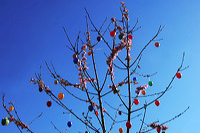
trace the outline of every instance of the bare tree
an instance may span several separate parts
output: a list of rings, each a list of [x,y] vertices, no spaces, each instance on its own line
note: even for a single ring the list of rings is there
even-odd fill
[[[98,133],[102,132],[104,133],[111,132],[116,123],[126,123],[126,129],[119,128],[120,133],[125,132],[130,133],[132,128],[132,118],[140,117],[141,124],[138,126],[137,133],[145,133],[153,130],[164,133],[169,127],[165,125],[187,111],[189,107],[181,113],[164,122],[152,120],[152,122],[145,121],[147,108],[153,104],[159,106],[160,102],[159,99],[170,89],[172,84],[176,78],[181,78],[181,71],[182,71],[189,67],[183,67],[185,53],[183,53],[182,59],[180,65],[176,70],[172,76],[171,80],[166,87],[162,91],[151,94],[146,94],[146,89],[154,85],[150,78],[158,73],[149,74],[141,74],[139,70],[143,66],[139,65],[142,59],[142,55],[148,47],[152,43],[157,47],[161,46],[157,38],[165,26],[160,26],[155,34],[143,47],[134,59],[132,57],[132,42],[134,38],[133,34],[141,28],[138,24],[138,19],[133,26],[129,22],[130,18],[125,3],[121,2],[120,12],[121,14],[121,18],[117,19],[113,17],[109,23],[107,17],[99,28],[95,25],[86,8],[85,7],[86,17],[86,31],[83,38],[80,31],[74,44],[71,41],[66,29],[63,27],[66,36],[69,44],[67,48],[73,52],[73,62],[77,69],[78,73],[78,82],[76,83],[66,79],[59,74],[55,68],[52,62],[46,62],[46,65],[51,75],[54,80],[54,84],[58,84],[70,95],[76,100],[88,104],[88,109],[80,114],[75,112],[64,103],[62,99],[64,98],[64,93],[54,94],[42,78],[42,72],[35,74],[36,78],[30,78],[32,83],[37,84],[40,92],[44,91],[52,100],[47,102],[47,106],[50,107],[53,101],[66,111],[85,125],[87,130],[85,133],[89,133],[89,131]],[[4,95],[2,99],[3,105],[9,116],[10,117],[2,119],[2,124],[6,125],[10,122],[14,122],[21,133],[23,128],[28,130],[26,131],[33,132],[28,128],[32,122],[28,125],[22,122],[19,117],[17,112],[14,107],[14,105],[11,101],[11,107],[7,108],[4,102]],[[98,64],[96,60],[97,56],[96,51],[104,51],[100,48],[109,49],[109,53],[104,53],[106,61]],[[104,100],[105,97],[113,98],[114,97],[119,99],[120,103],[113,102],[111,103]],[[149,80],[146,84],[140,84],[136,77],[148,78]],[[69,87],[74,88],[81,92],[83,96],[81,97],[69,90]],[[97,65],[107,65],[108,68],[104,73],[103,70],[97,69]],[[122,120],[116,119],[123,114],[127,115],[126,119]],[[51,122],[56,131],[63,132],[56,127],[53,122]],[[124,73],[119,77],[115,76],[115,73]],[[109,119],[113,122],[106,124],[106,119]],[[99,75],[104,76],[103,80],[99,79]],[[68,122],[68,127],[72,127],[72,123]],[[107,34],[110,34],[110,41],[108,41]],[[11,112],[14,108],[15,115],[12,115]],[[96,35],[97,35],[95,41],[91,38]],[[150,100],[146,98],[152,96],[155,96]],[[100,46],[102,43],[107,47]],[[142,104],[140,99],[144,99]],[[104,109],[106,105],[109,109]],[[142,106],[135,106],[139,104]],[[40,114],[37,118],[43,114]],[[117,83],[117,81],[122,80]]]

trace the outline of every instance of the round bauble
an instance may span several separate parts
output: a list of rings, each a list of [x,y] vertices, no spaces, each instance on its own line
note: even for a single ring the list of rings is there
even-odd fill
[[[10,106],[9,108],[9,112],[10,111],[14,110],[14,106]]]
[[[64,98],[64,94],[63,93],[59,93],[58,95],[58,99],[61,100]]]
[[[135,77],[133,77],[133,81],[136,81],[138,79]]]
[[[135,105],[138,105],[139,104],[139,100],[137,99],[135,99],[134,102]]]
[[[93,52],[88,52],[88,56],[90,56],[92,53]]]
[[[118,114],[121,115],[122,115],[122,111],[118,111]]]
[[[111,37],[114,37],[116,35],[116,31],[111,31],[110,34]]]
[[[4,127],[6,124],[6,119],[4,119],[6,118],[2,119],[1,123]]]
[[[77,64],[79,60],[76,56],[75,58],[73,58],[74,65],[75,64]]]
[[[182,74],[180,73],[176,73],[176,76],[179,80],[182,76]]]
[[[51,101],[47,101],[46,105],[47,103],[47,107],[51,107],[52,103]]]
[[[91,104],[90,106],[89,104],[88,109],[90,112],[93,111],[94,108]]]
[[[121,40],[124,36],[124,34],[121,34],[117,37]]]
[[[95,115],[98,115],[98,111],[95,111]]]
[[[160,101],[156,100],[155,103],[156,106],[159,106],[160,105]]]
[[[126,126],[129,130],[132,126],[132,123],[128,121],[126,124]]]
[[[72,126],[72,122],[70,121],[68,121],[67,126],[70,127]]]
[[[100,41],[101,41],[102,38],[99,36],[97,38],[98,43]]]
[[[2,118],[1,124],[4,126],[9,124],[9,122],[8,118],[4,118],[3,120]]]
[[[153,84],[152,80],[151,82],[150,80],[148,83],[149,86],[152,86]]]
[[[142,90],[142,94],[145,95],[146,95],[146,91],[144,90]]]
[[[128,35],[128,39],[131,39],[132,41],[133,37],[132,35]]]
[[[119,133],[123,133],[123,129],[121,128],[119,128]]]
[[[161,46],[160,45],[160,43],[156,42],[154,45],[157,47]]]
[[[39,92],[42,92],[43,90],[44,89],[40,87],[39,90]]]
[[[54,84],[58,84],[59,83],[57,79],[56,81],[55,79]]]

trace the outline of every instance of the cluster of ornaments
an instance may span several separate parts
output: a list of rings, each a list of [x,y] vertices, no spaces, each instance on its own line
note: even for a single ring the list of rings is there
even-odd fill
[[[160,133],[162,130],[162,133],[166,133],[166,131],[168,128],[168,126],[158,124],[154,123],[150,123],[150,125],[149,125],[151,128],[156,130],[158,132],[156,133]]]
[[[126,124],[126,126],[129,130],[132,126],[132,123],[128,121]],[[119,133],[123,133],[124,129],[123,131],[123,128],[120,127],[119,129]]]
[[[13,121],[12,118],[6,117],[7,118],[3,118],[1,122],[1,123],[3,126],[7,126],[9,123]],[[14,110],[14,106],[10,106],[8,109],[10,112]]]
[[[27,128],[26,129],[29,127],[24,123],[22,122],[17,119],[15,119],[12,115],[11,117],[7,117],[2,119],[1,122],[2,126],[7,126],[10,122],[14,122],[16,125],[17,126],[21,127],[21,129]],[[10,106],[8,109],[9,113],[10,112],[14,110],[14,106]]]

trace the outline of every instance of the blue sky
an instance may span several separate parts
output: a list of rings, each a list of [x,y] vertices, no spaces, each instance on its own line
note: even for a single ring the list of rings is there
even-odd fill
[[[66,115],[62,115],[63,110],[54,103],[51,108],[46,108],[46,103],[49,99],[47,95],[38,92],[37,86],[29,83],[30,78],[33,77],[35,72],[39,72],[39,66],[43,65],[43,77],[52,90],[56,94],[63,90],[59,87],[53,85],[53,80],[45,66],[45,61],[49,62],[53,61],[58,72],[67,79],[77,82],[77,72],[72,60],[73,53],[64,46],[69,44],[61,27],[65,26],[72,41],[75,42],[79,30],[83,34],[85,31],[85,16],[84,7],[86,7],[98,28],[107,16],[109,19],[112,17],[120,18],[119,6],[121,1],[91,0],[83,1],[73,0],[75,1],[61,0],[57,1],[49,0],[32,1],[18,0],[19,1],[9,0],[6,1],[0,0],[0,61],[1,86],[0,91],[1,95],[5,93],[7,102],[14,101],[20,117],[24,122],[28,123],[43,111],[44,115],[33,123],[30,128],[37,133],[43,133],[48,132],[52,133],[56,132],[50,122],[51,120],[61,130],[67,128],[66,124],[69,119],[73,122],[73,126],[69,130],[70,133],[79,131],[83,133],[86,129],[72,116]],[[189,106],[191,107],[186,114],[167,124],[169,128],[168,132],[172,133],[177,132],[187,133],[190,132],[198,132],[196,128],[200,123],[198,119],[200,110],[198,105],[200,100],[198,93],[199,93],[198,80],[200,72],[199,56],[200,46],[199,44],[200,40],[200,11],[199,7],[200,3],[198,0],[183,1],[179,0],[170,0],[166,1],[156,0],[134,0],[125,2],[130,13],[132,27],[137,17],[139,20],[139,25],[143,27],[134,34],[132,53],[134,58],[140,50],[153,36],[161,24],[166,26],[158,38],[164,38],[160,42],[161,46],[156,49],[152,43],[145,51],[141,63],[141,73],[147,74],[157,72],[159,73],[151,78],[156,86],[148,89],[147,93],[158,92],[165,88],[175,73],[180,64],[183,52],[187,53],[186,54],[184,66],[190,65],[189,69],[182,72],[183,78],[175,80],[170,91],[160,99],[161,103],[159,107],[150,106],[147,110],[147,117],[146,122],[149,123],[156,120],[163,122],[173,117],[181,112]],[[97,48],[105,48],[102,50],[96,50],[97,69],[106,71],[105,57],[103,51],[109,52],[102,42]],[[87,104],[83,105],[66,94],[64,101],[69,107],[80,113],[87,110]],[[0,126],[1,132],[19,132],[13,123],[5,127]],[[132,131],[138,131],[139,118],[133,120],[133,126]],[[0,106],[0,118],[6,117],[6,111]],[[118,132],[118,129],[121,125],[125,130],[125,123],[115,125],[113,132]],[[72,88],[68,88],[74,93],[82,96],[83,93]],[[140,84],[144,84],[149,80],[144,78],[139,78]],[[117,76],[124,73],[119,71],[116,75],[116,82],[120,81]],[[113,110],[105,105],[105,108],[113,113]],[[120,103],[116,101],[113,106],[117,107]],[[105,101],[111,101],[110,97],[106,97]],[[94,39],[97,34],[93,33]],[[109,35],[105,38],[110,39]],[[133,93],[135,89],[133,85]],[[125,118],[124,114],[123,117],[118,119]],[[108,119],[107,123],[111,122]]]

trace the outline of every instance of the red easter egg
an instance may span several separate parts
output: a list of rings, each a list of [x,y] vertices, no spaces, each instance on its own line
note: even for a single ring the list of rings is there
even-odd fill
[[[132,127],[132,123],[128,121],[126,124],[126,127],[130,129]]]
[[[156,42],[154,45],[157,47],[161,46],[160,45],[160,43]]]
[[[78,56],[75,54],[71,57],[76,58]]]
[[[95,115],[98,115],[98,111],[95,111]]]
[[[137,106],[139,104],[139,100],[137,99],[135,99],[134,102]]]
[[[110,34],[111,37],[114,37],[116,35],[116,31],[111,31]]]
[[[122,133],[123,133],[123,129],[121,128],[119,128],[119,132]]]
[[[52,103],[51,101],[47,101],[47,103],[46,103],[48,107],[51,107]]]
[[[180,73],[176,73],[176,77],[180,79],[182,76],[182,74]]]
[[[158,133],[160,133],[161,129],[159,128],[156,129]]]
[[[132,41],[133,37],[132,35],[128,35],[128,39],[131,39]]]
[[[160,105],[160,101],[156,100],[155,103],[156,106],[159,106]]]
[[[88,52],[88,56],[90,56],[92,53],[93,52]]]

